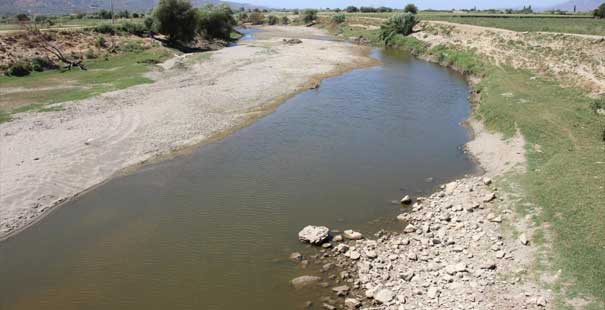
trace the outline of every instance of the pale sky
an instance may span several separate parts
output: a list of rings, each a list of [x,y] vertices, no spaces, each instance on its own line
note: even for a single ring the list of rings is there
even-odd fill
[[[349,5],[362,6],[386,6],[396,8],[402,8],[408,1],[404,0],[248,0],[244,1],[232,0],[236,2],[242,2],[276,8],[334,8],[338,7],[343,8]],[[471,8],[475,6],[480,9],[497,8],[513,8],[527,5],[531,5],[535,7],[544,7],[566,2],[566,0],[510,0],[506,1],[488,0],[417,0],[413,1],[409,1],[415,3],[419,8],[424,9],[432,8],[433,9]]]

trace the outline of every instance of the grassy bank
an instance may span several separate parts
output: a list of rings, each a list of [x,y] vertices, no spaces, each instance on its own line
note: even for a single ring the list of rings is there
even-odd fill
[[[415,38],[401,36],[393,40],[393,47],[410,51],[414,54],[434,60],[468,74],[482,77],[482,82],[475,87],[481,93],[481,101],[474,113],[475,117],[482,120],[489,129],[513,136],[518,129],[527,141],[528,172],[522,175],[507,176],[508,181],[521,185],[527,201],[536,206],[538,211],[535,220],[539,226],[548,222],[549,231],[538,231],[536,243],[540,240],[539,236],[548,234],[554,237],[551,244],[553,256],[546,259],[550,271],[562,270],[562,277],[552,285],[552,289],[559,293],[559,301],[578,296],[587,296],[594,301],[587,309],[603,309],[605,302],[605,228],[602,221],[605,216],[605,116],[598,115],[591,106],[595,100],[587,97],[581,90],[561,87],[558,82],[535,77],[531,72],[484,63],[482,59],[471,51],[455,49],[442,44],[429,49],[427,44]],[[347,36],[359,36],[374,37],[377,31],[342,25],[332,30]],[[523,214],[527,211],[522,204],[516,208]],[[565,308],[563,301],[558,305]]]
[[[49,110],[48,105],[67,101],[83,99],[102,93],[121,89],[140,84],[153,82],[143,75],[152,69],[153,65],[168,58],[171,54],[168,49],[158,47],[144,50],[134,49],[128,52],[107,58],[92,59],[85,61],[88,71],[82,71],[78,69],[63,72],[56,70],[41,72],[35,72],[25,77],[18,77],[0,76],[0,87],[3,93],[0,99],[0,122],[10,120],[10,114],[28,111],[39,111],[43,112]],[[61,108],[54,105],[52,109]]]

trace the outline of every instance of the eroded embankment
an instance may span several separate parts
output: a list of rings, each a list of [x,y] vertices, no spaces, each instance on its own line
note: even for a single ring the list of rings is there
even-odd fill
[[[295,27],[282,28],[277,36],[267,35],[263,40],[249,41],[238,46],[210,53],[209,59],[194,56],[169,62],[168,69],[158,74],[156,83],[134,87],[85,100],[65,103],[62,111],[18,114],[13,121],[0,125],[1,144],[0,179],[0,239],[9,236],[39,219],[60,203],[106,180],[120,171],[156,159],[168,156],[178,150],[196,145],[227,134],[270,112],[285,99],[300,91],[316,85],[320,79],[360,67],[372,65],[377,62],[368,57],[368,48],[351,46],[345,43],[303,39],[301,44],[290,45],[282,42],[283,36],[294,37],[301,31],[306,35],[309,30]],[[322,31],[314,30],[319,36]]]

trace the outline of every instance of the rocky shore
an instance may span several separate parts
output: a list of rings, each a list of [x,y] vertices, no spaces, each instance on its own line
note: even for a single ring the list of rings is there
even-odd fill
[[[489,178],[468,177],[448,184],[429,197],[418,197],[413,204],[406,205],[402,203],[402,213],[396,218],[402,222],[403,231],[395,233],[379,232],[372,238],[362,237],[357,232],[353,241],[351,231],[330,238],[326,233],[320,254],[313,257],[326,277],[305,278],[330,289],[332,294],[323,298],[314,309],[484,309],[541,309],[550,308],[550,293],[535,285],[531,278],[530,266],[532,253],[530,232],[523,232],[513,237],[503,233],[502,225],[514,225],[515,218],[511,210],[507,209],[506,196],[500,194]],[[302,279],[295,279],[292,284],[299,288]],[[316,233],[313,240],[317,243],[319,237]],[[297,261],[305,262],[300,256]]]

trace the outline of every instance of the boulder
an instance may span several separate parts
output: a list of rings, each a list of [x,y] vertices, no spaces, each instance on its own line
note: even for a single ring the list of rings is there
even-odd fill
[[[303,255],[301,253],[297,252],[293,252],[290,256],[290,260],[297,262],[301,262],[303,259]]]
[[[380,303],[384,304],[388,303],[393,299],[395,295],[394,294],[390,289],[384,289],[378,290],[374,295],[374,299]]]
[[[408,205],[412,203],[412,200],[410,196],[408,195],[405,196],[401,199],[401,203],[404,204]]]
[[[299,240],[313,244],[320,244],[328,238],[329,234],[329,229],[324,226],[313,226],[309,225],[302,230],[298,233]]]
[[[299,277],[298,277],[291,280],[290,283],[295,289],[302,289],[309,286],[314,285],[320,282],[322,278],[315,276],[304,275]]]
[[[525,233],[522,233],[519,237],[519,242],[523,245],[528,245],[529,243],[529,241]]]
[[[332,291],[336,293],[337,296],[346,296],[348,293],[350,289],[348,286],[344,285],[340,286],[334,287],[333,286]]]
[[[346,309],[350,310],[352,309],[356,309],[360,307],[361,307],[361,303],[358,299],[352,298],[346,298],[344,304]]]
[[[363,238],[363,236],[361,233],[351,230],[345,230],[343,233],[344,238],[352,240],[359,240]]]

